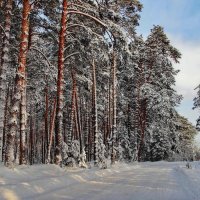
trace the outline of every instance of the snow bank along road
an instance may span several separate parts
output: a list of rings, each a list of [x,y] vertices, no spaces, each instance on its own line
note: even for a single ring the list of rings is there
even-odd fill
[[[192,169],[187,169],[184,162],[175,163],[163,162],[157,162],[153,163],[148,162],[142,163],[130,165],[120,164],[115,166],[111,169],[101,170],[95,169],[88,169],[65,170],[53,165],[41,165],[28,167],[26,166],[21,166],[13,170],[0,166],[0,200],[81,200],[200,200],[200,163],[196,162],[192,163]]]

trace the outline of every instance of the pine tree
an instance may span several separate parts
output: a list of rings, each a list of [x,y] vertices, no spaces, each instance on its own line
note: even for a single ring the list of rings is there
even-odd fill
[[[2,155],[2,141],[3,137],[4,121],[4,108],[6,95],[6,91],[7,79],[6,81],[7,72],[9,69],[9,61],[10,63],[9,57],[10,39],[11,24],[12,8],[13,2],[12,0],[8,0],[5,10],[6,10],[5,23],[4,27],[5,27],[4,31],[4,35],[2,43],[2,52],[0,66],[0,155]]]
[[[178,115],[178,119],[177,121],[176,128],[178,133],[178,137],[179,139],[177,143],[177,151],[175,155],[177,159],[190,161],[194,159],[194,151],[195,145],[194,141],[195,137],[197,134],[198,133],[194,126],[184,117]]]
[[[141,93],[143,100],[145,103],[141,108],[146,110],[146,118],[147,122],[146,127],[153,135],[150,134],[146,139],[148,141],[156,141],[156,145],[150,143],[150,150],[154,151],[162,154],[159,159],[165,159],[168,157],[173,145],[173,141],[176,136],[175,128],[175,124],[177,116],[175,111],[175,107],[180,103],[181,96],[177,95],[172,86],[175,84],[175,77],[178,72],[177,70],[174,70],[171,59],[176,63],[180,57],[179,51],[173,47],[165,34],[162,27],[156,25],[152,30],[150,35],[146,41],[146,62],[145,64],[147,69],[146,73],[144,77],[144,82],[141,88]],[[163,155],[162,150],[163,151],[167,152],[167,155]]]
[[[28,0],[24,0],[23,3],[23,9],[21,35],[20,41],[19,62],[19,66],[17,70],[15,81],[15,90],[12,105],[11,112],[11,116],[7,138],[6,153],[6,165],[8,166],[12,166],[14,161],[14,141],[16,134],[17,136],[18,124],[18,116],[20,112],[20,140],[21,138],[20,145],[20,164],[24,164],[26,163],[25,154],[25,139],[26,117],[26,65],[28,49],[29,24],[29,18],[30,8],[31,10],[30,4]]]
[[[1,53],[1,64],[4,68],[1,75],[6,80],[0,81],[3,91],[1,108],[5,111],[1,113],[0,127],[2,130],[4,151],[1,157],[6,160],[6,165],[10,166],[15,162],[21,164],[37,164],[54,163],[61,166],[71,166],[87,167],[85,160],[93,162],[101,168],[106,168],[106,159],[111,159],[112,164],[118,161],[152,160],[172,159],[176,156],[186,157],[184,146],[188,146],[187,151],[191,152],[193,136],[187,138],[181,134],[182,129],[187,132],[189,125],[179,117],[175,107],[180,103],[181,97],[174,89],[175,77],[178,72],[173,66],[173,62],[178,62],[180,55],[177,49],[172,46],[162,27],[155,26],[146,40],[136,34],[136,28],[139,24],[139,14],[142,9],[140,1],[107,1],[70,0],[56,1],[52,0],[46,1],[34,1],[30,7],[30,1],[7,1],[12,3],[13,8],[4,3],[0,5],[0,35],[4,35],[5,30],[9,29],[10,36],[0,41]],[[23,12],[22,27],[20,20],[12,22],[9,8],[17,18]],[[198,106],[198,97],[194,100],[196,109]],[[22,37],[18,37],[21,25]],[[21,46],[18,57],[18,46]],[[5,52],[9,60],[5,59]]]
[[[61,20],[61,28],[59,38],[59,42],[58,61],[58,69],[57,88],[57,102],[56,121],[56,130],[55,139],[56,143],[55,156],[55,162],[57,165],[61,163],[62,162],[61,153],[61,146],[63,138],[62,134],[63,124],[63,108],[64,98],[63,94],[64,86],[64,54],[65,42],[66,32],[67,24],[66,26],[67,20],[67,0],[63,0],[63,8]]]

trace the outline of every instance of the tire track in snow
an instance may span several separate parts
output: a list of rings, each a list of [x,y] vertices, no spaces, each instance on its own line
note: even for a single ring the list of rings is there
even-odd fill
[[[184,191],[188,196],[189,198],[187,199],[192,200],[199,200],[200,198],[200,193],[198,188],[197,190],[197,186],[184,171],[185,170],[179,167],[175,167],[177,168],[174,168],[174,176],[177,182],[181,186]],[[188,170],[190,170],[189,168]]]

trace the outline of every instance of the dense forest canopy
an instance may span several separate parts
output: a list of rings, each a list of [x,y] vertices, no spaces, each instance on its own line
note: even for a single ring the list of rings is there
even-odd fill
[[[176,108],[181,102],[182,96],[174,90],[175,78],[179,70],[174,68],[174,63],[178,63],[182,54],[173,46],[161,26],[157,25],[152,28],[149,36],[145,39],[136,32],[143,6],[138,0],[119,1],[111,0],[0,0],[0,129],[0,156],[5,165],[11,167],[18,164],[54,163],[58,165],[87,167],[87,163],[91,161],[96,165],[102,168],[106,168],[108,159],[113,164],[117,161],[145,161],[193,159],[195,128],[184,118],[177,113]],[[195,101],[195,107],[199,107],[199,97]]]

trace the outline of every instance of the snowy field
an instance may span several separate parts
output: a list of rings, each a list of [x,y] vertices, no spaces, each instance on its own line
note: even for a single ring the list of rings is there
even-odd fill
[[[70,200],[200,200],[200,162],[192,162],[192,169],[186,169],[186,162],[176,162],[172,163],[166,162],[157,162],[153,163],[147,162],[145,163],[138,163],[130,165],[122,164],[118,164],[110,169],[100,170],[96,168],[90,169],[73,169],[69,170],[62,169],[54,165],[23,166],[21,166],[13,170],[8,169],[2,166],[0,168],[0,200],[65,200],[63,199]]]

